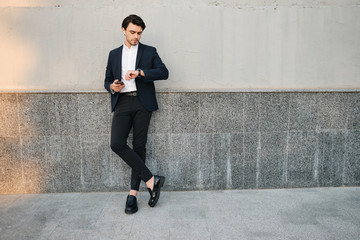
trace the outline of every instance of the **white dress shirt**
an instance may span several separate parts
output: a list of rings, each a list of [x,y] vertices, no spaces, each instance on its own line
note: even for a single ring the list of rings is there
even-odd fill
[[[135,79],[127,80],[125,80],[125,74],[130,70],[135,70],[136,60],[138,49],[138,44],[135,46],[131,46],[129,49],[124,42],[123,46],[122,55],[122,67],[121,80],[124,82],[125,86],[121,91],[122,92],[120,93],[137,91],[136,85],[135,83]]]

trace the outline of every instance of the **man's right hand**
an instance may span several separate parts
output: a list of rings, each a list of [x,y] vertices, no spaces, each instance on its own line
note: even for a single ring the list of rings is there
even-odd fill
[[[115,92],[120,92],[125,86],[125,84],[119,80],[117,79],[115,79],[113,83],[110,86],[111,90]]]

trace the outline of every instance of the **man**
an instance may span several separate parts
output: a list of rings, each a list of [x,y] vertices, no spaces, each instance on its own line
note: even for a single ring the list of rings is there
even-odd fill
[[[132,168],[131,179],[131,189],[126,202],[125,213],[130,214],[137,212],[137,196],[141,179],[145,182],[150,194],[150,198],[148,203],[151,207],[155,206],[160,196],[160,190],[165,181],[165,177],[152,174],[145,164],[147,134],[152,112],[158,109],[153,80],[168,79],[168,71],[154,47],[144,45],[139,42],[146,25],[139,16],[131,15],[123,19],[122,28],[125,38],[123,45],[116,49],[110,51],[106,71],[105,82],[104,86],[111,94],[111,108],[114,113],[112,122],[111,135],[111,149],[118,155]],[[133,127],[133,135],[132,150],[127,144],[127,140],[131,127]]]

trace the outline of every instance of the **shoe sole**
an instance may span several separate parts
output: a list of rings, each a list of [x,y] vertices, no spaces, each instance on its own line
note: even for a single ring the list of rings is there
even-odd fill
[[[138,208],[137,208],[133,210],[126,210],[125,208],[125,213],[131,215],[129,214],[133,214],[137,212],[138,210]]]
[[[165,181],[165,177],[161,177],[160,179],[159,190],[158,194],[154,201],[151,205],[149,204],[150,207],[155,207],[155,206],[157,203],[159,199],[161,190],[161,187],[163,187]]]

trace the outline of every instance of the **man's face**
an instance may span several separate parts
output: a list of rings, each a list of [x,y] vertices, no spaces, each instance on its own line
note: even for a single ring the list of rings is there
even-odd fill
[[[134,23],[129,23],[128,27],[126,29],[122,28],[123,31],[125,35],[125,43],[128,47],[137,45],[140,40],[143,31],[142,27],[132,24]]]

